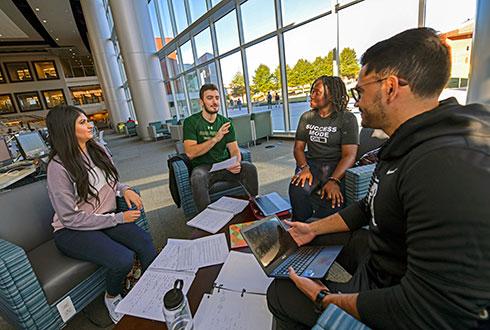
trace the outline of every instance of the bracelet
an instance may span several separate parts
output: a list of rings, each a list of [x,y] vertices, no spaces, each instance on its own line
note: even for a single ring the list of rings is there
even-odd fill
[[[304,165],[299,166],[300,170],[302,170],[306,168],[309,168],[309,165],[308,164],[304,164]]]
[[[329,176],[328,181],[333,181],[339,185],[339,186],[341,185],[341,181],[338,179],[334,177],[330,177]]]

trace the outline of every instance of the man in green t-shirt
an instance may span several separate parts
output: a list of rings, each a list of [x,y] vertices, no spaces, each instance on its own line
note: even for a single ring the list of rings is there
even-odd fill
[[[203,112],[196,113],[185,119],[183,128],[184,134],[184,149],[192,164],[191,186],[195,203],[199,212],[205,209],[210,202],[209,189],[215,183],[221,181],[241,182],[252,195],[258,195],[258,184],[257,171],[254,165],[246,161],[242,161],[233,126],[229,119],[219,114],[220,99],[218,88],[213,84],[204,84],[200,90],[200,104]],[[224,170],[209,172],[213,163],[220,162],[235,156],[237,157],[237,162],[232,166]]]

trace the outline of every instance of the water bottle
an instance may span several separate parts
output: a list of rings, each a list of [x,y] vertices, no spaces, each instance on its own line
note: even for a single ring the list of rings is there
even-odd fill
[[[183,280],[179,279],[174,282],[174,288],[165,293],[163,300],[163,312],[166,323],[169,330],[193,330],[193,322],[188,303],[185,295],[184,295],[182,290],[183,286]]]

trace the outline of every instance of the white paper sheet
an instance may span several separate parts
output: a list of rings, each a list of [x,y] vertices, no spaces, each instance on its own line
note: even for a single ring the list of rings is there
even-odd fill
[[[232,329],[236,330],[261,329],[272,329],[272,316],[267,307],[266,299],[265,295],[246,294],[242,296],[240,293],[222,290],[212,295],[205,294],[194,318],[194,329],[199,330],[227,330]]]
[[[188,270],[193,272],[197,272],[198,267],[194,263],[194,259],[192,255],[193,251],[192,246],[194,242],[190,240],[172,239],[168,239],[167,243],[164,248],[155,259],[149,267],[149,268],[153,268],[171,270]]]
[[[237,156],[233,156],[233,157],[218,163],[214,163],[212,166],[212,167],[209,172],[212,172],[229,168],[237,163]]]
[[[194,259],[194,264],[199,267],[199,268],[222,263],[227,259],[229,252],[227,241],[224,233],[208,236],[194,240],[193,239],[194,245],[193,244],[194,254],[193,252]]]
[[[226,211],[232,213],[236,215],[242,212],[247,205],[248,207],[249,201],[245,200],[224,196],[212,204],[208,205],[208,208]]]
[[[253,254],[231,251],[228,256],[215,282],[216,286],[221,286],[229,290],[240,292],[244,289],[250,293],[266,294],[268,286],[269,286],[273,279],[267,276],[261,268]]]
[[[169,239],[165,247],[155,259],[149,267],[153,269],[174,270],[189,270],[195,273],[198,268],[223,263],[226,259],[229,252],[225,234],[222,233],[193,240],[187,240]]]
[[[222,228],[233,218],[234,214],[229,212],[214,210],[207,208],[186,223],[188,225],[214,234]]]
[[[174,286],[175,280],[182,279],[184,283],[183,291],[186,295],[195,277],[193,273],[184,272],[156,271],[158,270],[147,269],[143,275],[136,284],[121,302],[116,306],[116,312],[164,322],[164,318],[162,309],[163,303],[163,295]]]

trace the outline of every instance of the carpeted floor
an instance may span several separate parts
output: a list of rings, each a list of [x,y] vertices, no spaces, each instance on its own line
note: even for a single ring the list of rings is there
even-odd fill
[[[168,186],[168,176],[167,159],[169,154],[174,153],[174,143],[167,140],[162,140],[155,142],[144,142],[136,138],[128,138],[107,132],[105,138],[112,153],[114,161],[119,171],[121,181],[139,189],[141,193],[150,227],[151,234],[155,245],[159,251],[165,245],[168,238],[188,238],[192,228],[185,225],[185,218],[182,210],[177,208],[173,202]],[[251,146],[252,159],[258,170],[260,194],[275,191],[287,197],[288,182],[294,170],[293,141],[272,139],[255,146]],[[101,295],[70,321],[65,328],[78,330],[104,328],[109,330],[113,327],[106,311]],[[0,329],[14,329],[9,325],[0,318]]]

